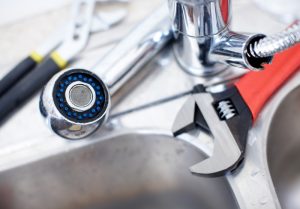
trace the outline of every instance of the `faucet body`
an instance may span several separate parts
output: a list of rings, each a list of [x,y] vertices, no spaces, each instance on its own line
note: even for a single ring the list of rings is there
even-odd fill
[[[230,0],[169,0],[169,7],[172,24],[172,28],[176,41],[174,45],[174,52],[178,62],[186,71],[194,75],[202,76],[213,75],[227,68],[227,64],[238,67],[246,68],[254,70],[261,69],[263,63],[269,63],[272,59],[271,57],[261,58],[255,58],[249,55],[250,46],[252,42],[257,41],[265,37],[263,34],[241,34],[230,31],[229,26],[231,16],[231,12],[230,8],[231,2]]]

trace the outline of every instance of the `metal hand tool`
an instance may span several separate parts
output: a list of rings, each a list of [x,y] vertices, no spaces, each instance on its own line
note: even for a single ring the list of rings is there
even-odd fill
[[[144,65],[149,61],[167,44],[171,41],[173,37],[169,20],[168,19],[168,10],[165,4],[143,21],[102,59],[95,67],[91,69],[92,73],[90,71],[79,69],[72,69],[59,73],[52,78],[45,87],[40,100],[40,109],[48,124],[53,131],[60,136],[69,139],[79,139],[87,137],[96,131],[105,121],[108,116],[110,108],[110,94],[112,95],[131,78],[139,71],[142,70]]]
[[[48,40],[39,47],[31,52],[29,56],[24,59],[19,63],[6,75],[0,80],[0,97],[11,88],[21,79],[30,72],[49,55],[57,48],[63,43],[66,29],[71,23],[67,23],[69,24],[64,25],[58,30],[53,34],[52,34]],[[92,25],[89,33],[94,33],[104,31],[117,24],[125,18],[127,11],[121,10],[115,10],[117,11],[112,11],[108,13],[103,12],[101,13],[94,12],[93,16]],[[118,2],[125,3],[129,0],[105,0],[98,2],[103,4],[106,3]],[[76,6],[79,3],[75,2]],[[75,23],[80,25],[80,22]]]
[[[213,94],[206,92],[204,86],[195,86],[194,93],[187,101],[177,116],[173,128],[173,132],[175,136],[188,132],[196,127],[204,130],[214,138],[214,149],[213,154],[203,161],[189,168],[193,173],[206,176],[220,176],[236,169],[244,157],[245,150],[248,132],[266,103],[271,97],[300,67],[300,46],[296,46],[288,50],[275,56],[273,63],[267,66],[264,72],[253,72],[248,74],[235,83],[234,86],[221,93]]]
[[[90,33],[92,29],[92,25],[95,8],[95,0],[77,0],[77,1],[73,8],[73,16],[72,20],[66,29],[65,37],[62,43],[55,51],[51,53],[50,57],[29,73],[1,97],[0,98],[0,123],[3,123],[12,112],[19,107],[33,95],[38,90],[56,73],[65,68],[67,64],[75,58],[85,47],[88,42]]]

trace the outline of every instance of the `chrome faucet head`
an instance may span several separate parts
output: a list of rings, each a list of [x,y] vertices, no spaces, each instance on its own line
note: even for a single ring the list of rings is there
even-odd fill
[[[261,70],[263,65],[271,62],[272,56],[261,58],[251,56],[251,52],[253,43],[265,37],[263,34],[241,34],[230,31],[229,25],[231,14],[231,0],[169,0],[169,7],[171,15],[173,33],[176,40],[174,46],[174,54],[179,64],[184,70],[193,75],[200,76],[209,76],[214,75],[228,68],[228,65],[255,70]]]
[[[40,100],[40,110],[52,130],[60,136],[70,139],[81,139],[87,137],[95,131],[103,124],[108,116],[110,107],[110,97],[124,85],[130,79],[137,73],[142,70],[144,65],[150,61],[163,48],[171,41],[173,37],[168,22],[168,11],[165,4],[164,4],[142,22],[134,29],[106,55],[97,63],[93,69],[94,74],[86,70],[76,69],[71,69],[61,72],[53,77],[47,84],[42,93]],[[103,81],[98,77],[95,74],[100,75]]]
[[[110,98],[108,90],[103,81],[97,76],[89,71],[80,69],[72,69],[56,74],[48,83],[41,94],[40,103],[40,110],[52,130],[59,135],[68,139],[80,139],[88,136],[98,129],[108,116],[110,104]]]

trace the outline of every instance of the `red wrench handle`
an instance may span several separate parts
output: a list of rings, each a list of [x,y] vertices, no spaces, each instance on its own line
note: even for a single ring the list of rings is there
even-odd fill
[[[251,112],[253,117],[253,121],[256,120],[260,112],[264,106],[268,101],[278,90],[283,85],[287,82],[290,77],[300,69],[300,44],[299,44],[287,50],[276,55],[275,56],[272,64],[266,66],[264,71],[256,72],[251,72],[249,73],[238,81],[235,84],[241,95],[248,106]]]

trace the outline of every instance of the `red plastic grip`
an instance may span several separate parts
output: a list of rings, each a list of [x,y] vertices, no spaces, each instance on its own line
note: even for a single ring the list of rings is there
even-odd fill
[[[276,55],[275,56],[272,64],[266,65],[265,70],[258,72],[251,72],[246,75],[238,81],[235,84],[244,100],[249,107],[253,117],[253,121],[256,120],[260,112],[269,99],[277,92],[279,88],[287,82],[290,77],[300,69],[300,44],[299,44],[287,50]]]

